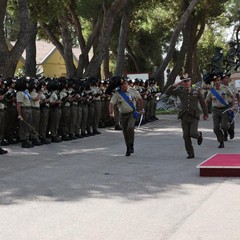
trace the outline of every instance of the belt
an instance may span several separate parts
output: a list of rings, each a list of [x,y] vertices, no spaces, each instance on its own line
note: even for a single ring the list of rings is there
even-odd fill
[[[32,109],[36,110],[40,110],[40,107],[32,107]]]
[[[45,109],[49,109],[49,106],[43,106],[39,107],[42,109],[47,108]]]
[[[22,109],[31,109],[33,107],[29,106],[21,106]]]
[[[213,106],[213,109],[219,110],[223,110],[227,108],[229,106],[219,107]]]
[[[133,114],[133,112],[128,112],[130,113],[121,113],[122,116],[127,116]]]

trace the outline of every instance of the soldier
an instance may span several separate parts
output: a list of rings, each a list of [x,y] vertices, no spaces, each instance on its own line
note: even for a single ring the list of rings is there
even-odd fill
[[[122,78],[118,80],[118,85],[119,89],[113,94],[109,105],[109,110],[110,116],[114,117],[114,105],[118,104],[120,113],[120,119],[122,126],[126,147],[127,147],[126,156],[130,156],[134,151],[134,133],[135,123],[136,119],[135,119],[133,114],[136,106],[136,102],[139,102],[139,110],[142,115],[144,113],[143,102],[141,95],[134,89],[129,87],[128,84],[127,80],[123,78]]]
[[[60,95],[58,90],[59,86],[59,83],[57,79],[53,79],[48,85],[49,87],[49,91],[51,91],[51,94],[49,100],[50,107],[49,114],[49,130],[51,134],[51,141],[54,142],[60,142],[62,141],[61,137],[58,136],[59,122],[60,124],[61,114],[61,106],[62,102],[60,99]]]
[[[31,103],[32,111],[32,126],[34,127],[31,132],[30,135],[32,142],[33,145],[35,146],[39,146],[43,144],[39,139],[39,130],[40,112],[40,99],[42,95],[43,91],[43,89],[39,88],[37,79],[31,79],[29,82],[30,99]]]
[[[174,95],[180,97],[181,105],[180,110],[178,115],[178,119],[181,119],[181,124],[183,132],[183,136],[185,144],[185,148],[188,154],[187,158],[190,159],[195,157],[194,150],[191,139],[192,138],[198,139],[197,140],[198,145],[201,145],[203,140],[202,132],[198,131],[198,124],[200,117],[200,112],[198,106],[199,102],[203,111],[203,118],[205,121],[208,117],[207,107],[205,103],[204,98],[201,93],[199,89],[194,88],[191,84],[191,77],[186,73],[180,78],[181,81],[170,86],[169,87],[166,92],[167,95]]]
[[[211,101],[212,103],[212,108],[213,126],[213,130],[215,134],[217,137],[217,139],[220,144],[217,148],[224,148],[224,141],[228,140],[226,139],[228,128],[229,117],[227,109],[230,107],[228,107],[229,101],[229,97],[233,98],[232,99],[232,111],[234,111],[234,96],[233,94],[228,87],[221,85],[221,76],[219,75],[214,75],[212,78],[214,82],[214,87],[209,91],[207,96],[206,98],[206,102],[207,106]]]
[[[99,86],[99,82],[97,79],[96,81],[92,83],[91,89],[93,93],[93,97],[94,111],[93,127],[93,133],[96,134],[101,134],[100,130],[99,132],[98,130],[98,126],[100,121],[101,113],[101,97],[103,93],[100,88]]]
[[[39,129],[39,133],[41,141],[44,144],[50,144],[50,141],[47,139],[46,134],[47,136],[47,131],[49,116],[49,99],[50,95],[47,89],[47,82],[43,81],[41,81],[41,83],[43,90],[43,94],[41,95],[40,104],[40,112]]]
[[[5,115],[5,122],[7,123],[5,127],[5,136],[8,142],[8,144],[14,144],[18,143],[18,126],[16,101],[16,95],[17,91],[15,90],[16,80],[17,79],[8,78],[10,79],[6,79],[6,86],[8,90],[6,94],[5,93],[5,98],[4,98],[6,106]]]
[[[29,92],[27,88],[27,79],[25,78],[21,78],[16,81],[17,98],[17,107],[19,123],[19,134],[20,140],[22,143],[22,148],[29,148],[33,147],[33,143],[29,141],[32,123],[32,113],[31,104],[30,97],[31,99]]]
[[[69,97],[70,93],[68,89],[68,80],[64,78],[62,79],[60,79],[59,94],[61,102],[61,117],[60,119],[58,133],[62,136],[62,140],[65,141],[66,141],[70,140],[69,133],[70,114],[70,106]]]
[[[239,104],[239,94],[237,90],[233,84],[230,84],[230,75],[228,74],[223,74],[221,78],[221,80],[223,85],[229,87],[231,91],[234,95],[234,105],[235,103],[235,99],[237,100],[238,106]],[[229,127],[228,132],[230,139],[233,139],[235,134],[235,125],[233,120],[234,114],[233,112],[229,112]],[[233,104],[232,101],[232,97],[229,96],[228,102],[229,100],[228,106],[230,109]],[[226,134],[225,138],[227,139],[227,134]]]
[[[5,114],[4,109],[5,107],[3,102],[4,98],[3,81],[3,80],[0,76],[0,143],[2,142],[4,135],[4,128],[5,118]],[[6,154],[8,151],[5,150],[0,147],[0,152],[1,156],[2,154]]]

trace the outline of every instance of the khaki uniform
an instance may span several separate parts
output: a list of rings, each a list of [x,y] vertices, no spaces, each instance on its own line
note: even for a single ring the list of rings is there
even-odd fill
[[[133,116],[133,109],[120,94],[117,90],[113,95],[110,101],[111,104],[118,105],[118,106],[120,114],[120,119],[123,131],[123,133],[125,141],[127,148],[134,145],[134,133],[135,123],[135,119]],[[136,102],[140,99],[142,99],[140,94],[134,89],[130,87],[129,87],[127,91],[125,93],[129,98],[130,100],[134,105],[136,108]]]
[[[213,125],[213,129],[218,141],[221,143],[225,140],[224,136],[228,130],[229,126],[228,124],[229,120],[229,112],[224,110],[228,109],[229,102],[229,97],[231,97],[232,99],[233,94],[229,88],[225,86],[220,86],[220,90],[215,89],[223,99],[227,105],[222,104],[217,98],[210,90],[208,93],[206,99],[207,102],[212,102],[212,109]]]
[[[39,93],[38,94],[34,88],[33,90],[30,94],[31,103],[32,111],[32,126],[34,127],[35,131],[32,130],[30,136],[32,140],[38,140],[39,125],[40,117],[40,99],[38,100],[35,99],[37,98]]]
[[[49,122],[49,131],[51,132],[51,136],[52,138],[56,138],[58,134],[58,130],[61,117],[61,105],[55,102],[60,99],[60,98],[57,90],[56,90],[52,92],[49,100],[50,102]]]
[[[47,90],[45,90],[42,95],[40,101],[40,112],[39,129],[39,134],[42,140],[46,139],[47,130],[49,118],[49,104],[50,103],[46,102],[46,98],[47,99],[49,95]]]
[[[30,95],[28,91],[26,90],[24,91],[18,91],[17,94],[17,103],[20,103],[21,105],[21,114],[24,121],[20,121],[19,126],[19,136],[21,141],[28,141],[29,139],[31,130],[32,130],[30,126],[32,126],[32,111],[31,106]]]

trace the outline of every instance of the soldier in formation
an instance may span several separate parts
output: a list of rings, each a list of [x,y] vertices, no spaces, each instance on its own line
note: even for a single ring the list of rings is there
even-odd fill
[[[76,79],[56,78],[41,78],[39,79],[22,77],[18,78],[1,79],[4,84],[4,88],[1,84],[2,94],[0,101],[1,126],[2,132],[0,141],[2,145],[15,144],[21,142],[22,148],[29,148],[55,142],[67,141],[101,134],[99,128],[114,126],[116,130],[122,130],[122,125],[120,118],[119,105],[114,105],[114,119],[111,118],[109,112],[109,104],[113,93],[107,91],[110,82],[113,78],[102,81],[96,78]],[[146,114],[143,119],[143,124],[157,119],[155,115],[155,109],[156,101],[155,94],[158,90],[155,81],[149,80],[145,81],[137,79],[130,81],[131,89],[135,91],[140,95],[144,102],[144,107]],[[1,150],[2,153],[7,150]]]

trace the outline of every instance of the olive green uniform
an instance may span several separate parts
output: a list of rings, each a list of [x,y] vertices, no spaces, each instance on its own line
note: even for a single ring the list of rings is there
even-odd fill
[[[198,124],[200,117],[200,111],[198,107],[199,102],[200,104],[204,115],[208,116],[208,113],[206,104],[204,100],[204,98],[199,89],[195,89],[194,87],[190,87],[189,91],[182,86],[176,86],[172,85],[167,89],[166,94],[169,95],[174,95],[179,97],[181,101],[181,103],[180,110],[178,115],[178,119],[181,119],[181,124],[183,132],[183,136],[185,144],[185,148],[188,154],[194,156],[194,150],[191,139],[192,138],[198,139],[200,137],[200,133],[198,130]]]

